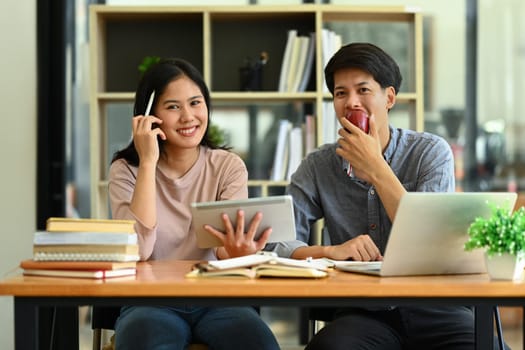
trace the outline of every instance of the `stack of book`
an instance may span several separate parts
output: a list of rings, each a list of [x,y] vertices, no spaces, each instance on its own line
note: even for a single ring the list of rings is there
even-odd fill
[[[59,218],[49,218],[46,225],[46,231],[35,231],[33,243],[33,259],[22,261],[21,266],[24,270],[24,274],[71,277],[101,278],[134,275],[136,271],[136,263],[139,259],[138,239],[134,227],[135,221],[129,220],[110,220]]]

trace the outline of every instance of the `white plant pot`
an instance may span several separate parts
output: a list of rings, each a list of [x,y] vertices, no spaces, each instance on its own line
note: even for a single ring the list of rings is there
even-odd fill
[[[514,255],[508,254],[494,255],[490,257],[485,252],[485,259],[486,263],[487,271],[491,279],[498,280],[506,280],[521,281],[523,277],[525,265],[525,254]]]

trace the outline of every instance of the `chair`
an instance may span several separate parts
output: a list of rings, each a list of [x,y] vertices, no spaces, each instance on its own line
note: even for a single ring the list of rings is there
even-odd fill
[[[309,335],[308,342],[320,329],[320,322],[329,322],[333,320],[335,315],[336,308],[326,308],[314,307],[307,310],[308,314],[308,318],[310,322],[309,331]],[[493,310],[494,320],[496,328],[497,333],[498,349],[502,350],[506,349],[502,329],[501,319],[500,318],[499,307],[495,306]]]
[[[92,311],[91,324],[93,332],[93,350],[110,350],[114,349],[113,339],[111,343],[103,346],[101,343],[102,333],[102,329],[113,330],[117,319],[120,313],[120,306],[93,306]],[[187,350],[207,350],[209,346],[202,344],[190,344]]]
[[[334,319],[337,308],[333,307],[311,307],[306,309],[306,317],[308,320],[308,334],[302,339],[302,343],[307,344],[311,339],[326,323],[330,322]]]
[[[116,321],[120,313],[120,307],[116,306],[109,306],[107,307],[92,307],[91,325],[93,332],[93,350],[101,350],[102,348],[101,339],[102,341],[102,330],[105,329],[109,330],[113,330]]]
[[[307,333],[307,335],[301,337],[301,342],[305,344],[322,328],[322,324],[334,320],[336,308],[330,308],[312,307],[306,309],[306,317],[308,321],[308,331],[303,333]],[[330,239],[327,230],[325,226],[321,226],[321,229],[317,228],[318,234],[316,235],[312,235],[310,245],[330,245]],[[506,349],[502,329],[499,311],[499,309],[496,305],[493,310],[494,319],[497,332],[497,338],[499,349]]]

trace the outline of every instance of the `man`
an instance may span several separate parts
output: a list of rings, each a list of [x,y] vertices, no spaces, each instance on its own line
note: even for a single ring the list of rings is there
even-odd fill
[[[408,191],[454,191],[454,162],[451,150],[445,140],[435,135],[394,128],[389,123],[389,112],[395,105],[402,79],[397,63],[379,47],[366,43],[354,43],[342,47],[329,61],[325,69],[326,84],[333,96],[334,108],[341,127],[337,143],[325,145],[305,158],[291,179],[288,191],[293,197],[298,241],[279,243],[274,249],[281,255],[300,259],[326,257],[338,260],[352,259],[362,261],[381,260],[401,197]],[[379,309],[351,308],[337,310],[335,319],[313,337],[306,350],[361,349],[472,349],[474,345],[474,316],[470,307],[391,307]],[[329,245],[308,246],[315,222],[323,217]],[[352,111],[369,115],[369,134],[347,120]]]

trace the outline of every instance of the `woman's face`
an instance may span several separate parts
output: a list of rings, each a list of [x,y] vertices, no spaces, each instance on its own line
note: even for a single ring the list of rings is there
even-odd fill
[[[193,148],[199,145],[206,131],[208,123],[208,109],[203,95],[198,86],[188,77],[183,75],[175,80],[171,81],[158,99],[155,110],[155,116],[163,120],[163,122],[160,127],[166,135],[166,143],[171,146],[182,148]]]

